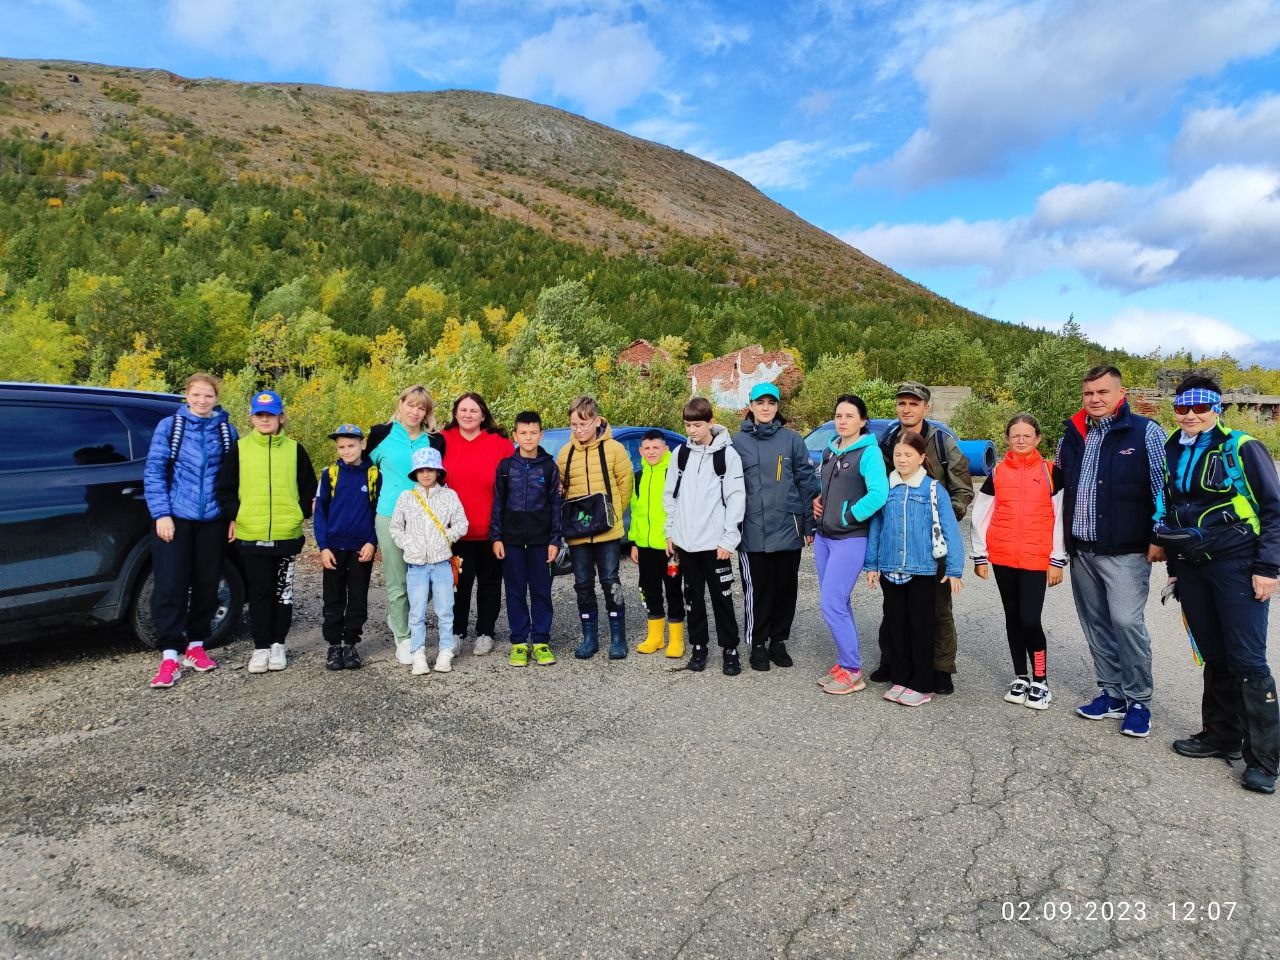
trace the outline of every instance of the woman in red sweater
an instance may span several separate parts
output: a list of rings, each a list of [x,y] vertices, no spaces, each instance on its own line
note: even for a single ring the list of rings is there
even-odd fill
[[[476,590],[475,655],[485,655],[493,649],[493,636],[500,608],[503,581],[502,562],[495,557],[488,542],[496,476],[499,463],[513,453],[513,443],[495,422],[481,394],[469,392],[461,395],[453,404],[451,420],[442,432],[446,442],[444,464],[449,486],[460,498],[468,523],[468,533],[453,545],[453,554],[463,559],[454,601],[454,628],[459,644],[466,638],[470,614],[472,587]]]
[[[1038,447],[1042,435],[1036,418],[1023,412],[1011,418],[1005,430],[1009,451],[985,482],[974,500],[973,527],[973,559],[977,576],[986,580],[992,567],[1005,612],[1007,636],[1016,676],[1004,700],[1035,709],[1046,709],[1052,698],[1047,682],[1046,640],[1041,620],[1046,587],[1061,584],[1067,559],[1062,530],[1062,485],[1059,470],[1041,457]]]

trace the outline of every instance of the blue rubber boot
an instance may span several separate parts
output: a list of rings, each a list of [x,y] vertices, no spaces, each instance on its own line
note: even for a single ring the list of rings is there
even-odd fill
[[[608,656],[612,660],[625,659],[628,654],[628,645],[626,637],[624,612],[618,611],[609,615],[609,623],[611,643]]]
[[[574,651],[574,656],[578,659],[589,659],[595,655],[599,647],[599,636],[597,614],[594,612],[580,614],[583,634],[583,639]]]

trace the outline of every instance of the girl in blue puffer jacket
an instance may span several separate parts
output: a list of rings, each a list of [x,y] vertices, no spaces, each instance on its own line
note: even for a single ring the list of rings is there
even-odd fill
[[[218,667],[204,650],[217,604],[217,592],[230,525],[236,514],[237,503],[217,495],[219,471],[239,436],[218,404],[220,381],[207,373],[196,373],[187,379],[184,405],[156,426],[143,475],[146,500],[154,525],[151,547],[154,582],[153,615],[158,647],[163,651],[161,667],[149,685],[154,688],[172,687],[184,665],[202,673]]]
[[[895,467],[889,478],[890,489],[886,506],[873,516],[869,533],[865,566],[869,586],[874,589],[883,583],[885,640],[891,684],[883,699],[914,707],[930,702],[934,679],[935,583],[950,583],[952,596],[959,593],[964,566],[964,541],[946,489],[931,478],[924,468],[926,443],[919,433],[900,434],[892,455]],[[935,539],[945,543],[945,572],[939,580],[940,558],[934,548]]]

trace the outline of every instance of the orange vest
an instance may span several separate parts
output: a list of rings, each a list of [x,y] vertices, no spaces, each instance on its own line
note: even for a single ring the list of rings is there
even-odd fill
[[[991,564],[1026,570],[1047,571],[1053,544],[1054,512],[1052,501],[1053,492],[1049,466],[1037,451],[1020,457],[1009,451],[993,472],[994,506],[987,538],[987,550]]]

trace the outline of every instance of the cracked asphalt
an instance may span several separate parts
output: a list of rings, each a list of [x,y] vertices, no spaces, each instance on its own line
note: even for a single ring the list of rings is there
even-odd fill
[[[452,674],[415,678],[394,663],[376,574],[364,671],[332,674],[323,669],[318,571],[302,567],[289,670],[256,677],[244,672],[250,645],[243,635],[214,654],[224,667],[206,676],[187,673],[171,692],[147,689],[155,656],[118,630],[67,631],[0,650],[0,955],[20,957],[212,957],[775,958],[1256,958],[1280,955],[1280,801],[1241,790],[1238,765],[1176,757],[1170,741],[1197,730],[1200,684],[1176,610],[1158,605],[1159,571],[1148,610],[1157,661],[1153,734],[1146,742],[1120,736],[1117,722],[1082,721],[1073,709],[1096,692],[1068,585],[1050,591],[1046,615],[1054,704],[1043,714],[1001,702],[1010,672],[995,586],[969,577],[956,609],[961,651],[955,693],[916,711],[882,702],[880,685],[846,697],[823,696],[814,682],[832,662],[810,559],[805,558],[791,669],[727,677],[677,670],[661,655],[575,662],[572,585],[556,583],[556,667],[511,669],[499,651],[484,658],[460,657]],[[873,649],[880,599],[860,584],[854,599],[860,628]],[[644,634],[634,567],[624,564],[632,645]]]

